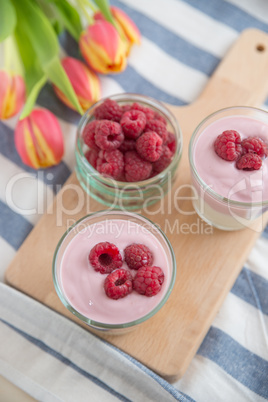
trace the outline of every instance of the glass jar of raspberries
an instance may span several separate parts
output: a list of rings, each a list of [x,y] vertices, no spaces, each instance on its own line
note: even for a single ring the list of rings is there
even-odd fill
[[[153,99],[143,95],[124,93],[103,99],[91,107],[82,118],[79,124],[76,142],[76,172],[79,182],[89,195],[98,201],[113,208],[130,210],[141,209],[153,204],[161,199],[170,189],[173,183],[182,152],[182,134],[177,120],[163,104]]]

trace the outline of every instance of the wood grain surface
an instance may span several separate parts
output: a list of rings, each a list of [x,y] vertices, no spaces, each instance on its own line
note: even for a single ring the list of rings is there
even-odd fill
[[[194,213],[185,215],[185,211],[192,212],[193,208],[189,196],[190,173],[188,159],[188,144],[193,130],[202,119],[212,112],[224,107],[241,105],[258,106],[262,104],[268,92],[268,35],[258,30],[246,30],[240,36],[219,66],[196,102],[188,106],[178,107],[167,105],[177,118],[182,129],[184,141],[184,150],[178,170],[177,178],[172,190],[161,203],[156,204],[147,211],[140,212],[152,219],[164,229],[174,249],[177,263],[177,277],[173,292],[165,306],[153,317],[131,332],[121,335],[108,335],[102,332],[100,336],[132,356],[171,382],[176,380],[183,375],[206,334],[225,297],[231,288],[260,232],[262,226],[267,221],[265,216],[254,228],[233,232],[228,232],[212,229]],[[79,187],[75,174],[72,174],[56,198],[49,211],[43,216],[22,245],[6,272],[6,282],[11,285],[73,320],[76,319],[61,303],[54,289],[51,270],[53,254],[57,243],[72,219],[78,219],[91,212],[105,208],[84,194],[83,206],[78,204],[78,198],[83,190]],[[179,194],[175,191],[184,184],[184,189]]]

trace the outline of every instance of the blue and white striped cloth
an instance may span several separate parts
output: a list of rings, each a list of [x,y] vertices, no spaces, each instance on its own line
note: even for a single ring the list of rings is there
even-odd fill
[[[268,398],[268,230],[267,228],[257,242],[231,291],[224,302],[208,333],[183,378],[171,385],[130,357],[42,305],[0,282],[0,374],[40,401],[112,401],[116,400],[149,401],[222,401],[227,402],[264,401]],[[174,105],[183,105],[194,101],[207,83],[209,77],[241,32],[248,27],[256,27],[268,33],[268,2],[264,0],[183,0],[112,0],[111,3],[125,10],[136,23],[142,34],[142,46],[133,48],[126,72],[118,75],[101,77],[103,96],[124,92],[136,92],[145,94]],[[37,172],[23,165],[14,147],[13,132],[17,117],[0,123],[0,280],[3,281],[5,270],[24,240],[48,206],[73,169],[75,132],[79,116],[65,107],[56,98],[48,84],[39,96],[38,104],[49,109],[58,116],[64,133],[66,148],[64,159],[57,167]],[[77,46],[67,35],[61,38],[62,52],[74,56],[78,56]]]

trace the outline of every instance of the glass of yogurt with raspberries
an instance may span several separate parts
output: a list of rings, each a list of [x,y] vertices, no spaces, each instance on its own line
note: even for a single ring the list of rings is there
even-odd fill
[[[192,136],[189,147],[189,157],[192,176],[193,204],[197,214],[208,223],[220,229],[227,230],[236,230],[251,227],[261,231],[263,222],[262,217],[268,206],[268,113],[263,110],[251,107],[232,107],[217,111],[202,121],[196,129]]]
[[[131,210],[140,209],[148,206],[160,200],[170,189],[174,181],[176,172],[182,153],[182,135],[178,122],[171,112],[161,103],[151,98],[141,95],[124,93],[103,99],[91,107],[82,118],[79,125],[76,143],[76,173],[80,183],[87,193],[100,202],[113,208]]]
[[[56,291],[62,303],[79,319],[94,329],[114,333],[120,333],[135,327],[155,315],[165,304],[172,290],[176,275],[176,261],[172,247],[164,233],[150,220],[140,215],[130,212],[112,210],[93,213],[81,219],[67,231],[59,242],[54,255],[53,264],[53,279]]]

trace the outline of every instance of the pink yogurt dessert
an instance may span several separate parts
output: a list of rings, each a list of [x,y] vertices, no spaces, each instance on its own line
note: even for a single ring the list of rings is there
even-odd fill
[[[260,163],[261,167],[257,170],[242,169],[237,167],[238,161],[245,150],[243,149],[239,157],[235,160],[224,160],[215,151],[214,144],[217,137],[227,130],[235,130],[240,136],[242,141],[248,138],[256,137],[268,144],[268,113],[258,109],[247,107],[234,107],[221,110],[211,115],[200,124],[192,136],[189,149],[189,154],[193,183],[193,204],[196,211],[205,221],[220,229],[229,230],[236,230],[251,226],[252,222],[262,215],[268,203],[268,157],[262,156]]]
[[[136,214],[113,211],[107,211],[90,215],[77,223],[61,242],[56,252],[53,267],[53,272],[55,287],[63,303],[75,314],[94,328],[103,329],[123,328],[134,325],[145,320],[158,311],[168,298],[175,279],[175,261],[172,249],[164,234],[153,224],[148,220]],[[117,246],[123,259],[122,268],[128,270],[134,278],[138,270],[129,268],[124,260],[124,249],[131,244],[138,243],[147,246],[153,254],[153,265],[161,268],[165,276],[160,292],[151,297],[146,297],[133,290],[130,294],[122,298],[115,300],[105,295],[104,282],[107,275],[96,271],[91,265],[88,258],[91,250],[95,245],[102,242],[109,242]]]

